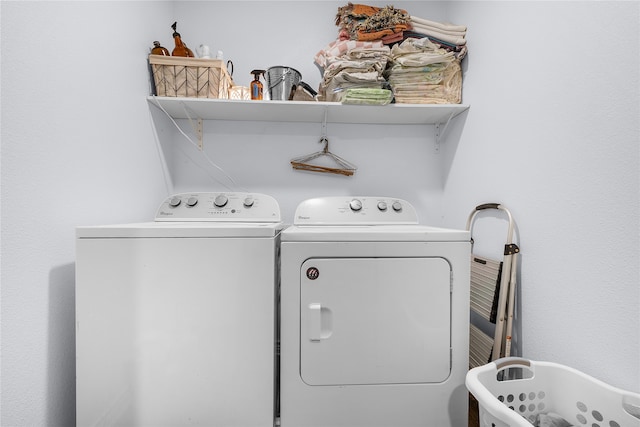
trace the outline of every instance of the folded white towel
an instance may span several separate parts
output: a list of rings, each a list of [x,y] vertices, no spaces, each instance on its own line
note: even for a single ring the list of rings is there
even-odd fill
[[[446,23],[442,23],[434,21],[432,21],[422,18],[411,15],[410,17],[412,21],[425,25],[434,27],[442,30],[455,31],[462,31],[466,32],[467,27],[462,25],[455,25]]]
[[[420,34],[426,35],[457,46],[461,46],[466,44],[466,40],[464,37],[456,36],[452,36],[433,29],[428,27],[413,24],[413,31]]]
[[[433,26],[424,24],[417,22],[413,22],[412,20],[412,26],[414,27],[418,27],[435,31],[439,33],[446,34],[452,36],[461,37],[465,37],[466,35],[466,31],[456,31],[440,29],[440,28]]]

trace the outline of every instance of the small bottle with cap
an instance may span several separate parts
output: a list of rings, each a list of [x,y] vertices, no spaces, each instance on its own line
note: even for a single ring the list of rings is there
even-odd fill
[[[260,70],[256,69],[251,72],[254,76],[254,80],[250,84],[251,100],[263,100],[263,85],[260,79],[260,74],[264,74],[265,70]]]
[[[170,56],[169,50],[162,46],[161,45],[159,41],[154,41],[153,43],[153,47],[151,51],[152,54],[157,55]]]

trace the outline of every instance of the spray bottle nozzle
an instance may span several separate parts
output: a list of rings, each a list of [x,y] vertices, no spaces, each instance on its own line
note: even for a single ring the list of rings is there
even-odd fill
[[[257,69],[256,70],[252,70],[251,73],[252,74],[254,75],[254,80],[258,81],[260,76],[260,75],[265,73],[265,70],[261,70]]]

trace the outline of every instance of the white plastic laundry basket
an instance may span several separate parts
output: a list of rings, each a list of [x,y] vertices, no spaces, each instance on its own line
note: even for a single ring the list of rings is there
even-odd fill
[[[572,368],[549,362],[538,362],[520,358],[506,357],[472,369],[466,375],[466,386],[479,403],[480,427],[530,427],[539,414],[555,413],[573,425],[593,427],[640,427],[640,394],[618,389]]]

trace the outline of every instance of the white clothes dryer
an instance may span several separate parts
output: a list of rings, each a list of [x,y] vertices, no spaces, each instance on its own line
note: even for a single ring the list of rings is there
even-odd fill
[[[468,394],[463,381],[468,370],[470,236],[467,231],[420,226],[414,207],[405,200],[373,197],[329,197],[306,200],[297,207],[293,225],[282,232],[281,243],[281,367],[280,414],[282,427],[412,427],[417,426],[458,427],[468,424]]]
[[[280,233],[283,227],[278,202],[268,195],[243,193],[187,193],[169,197],[159,208],[154,222],[77,228],[76,297],[76,366],[77,426],[226,426],[239,427],[256,426],[273,427],[276,399],[276,309]]]

